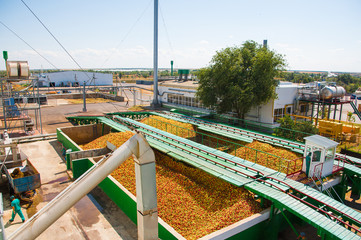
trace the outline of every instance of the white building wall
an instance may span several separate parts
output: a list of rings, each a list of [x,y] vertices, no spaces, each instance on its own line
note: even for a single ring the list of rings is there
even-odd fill
[[[247,113],[245,117],[247,120],[258,121],[263,123],[274,124],[274,109],[284,109],[287,104],[293,109],[293,105],[294,101],[297,97],[298,90],[298,85],[286,82],[281,82],[277,88],[276,87],[276,91],[278,98],[274,100],[271,100],[267,103],[253,108]],[[159,88],[160,100],[165,103],[168,102],[168,94],[171,93],[176,94],[180,94],[186,97],[194,97],[195,93],[194,90],[183,89],[175,87],[160,86]]]
[[[274,107],[275,109],[280,108],[284,108],[286,104],[293,104],[295,99],[297,98],[297,92],[298,86],[295,84],[283,84],[285,85],[280,85],[276,88],[276,92],[279,98],[274,101]]]
[[[75,82],[78,82],[81,87],[86,81],[86,85],[94,85],[98,86],[103,85],[113,85],[113,75],[111,74],[94,72],[66,71],[61,72],[44,73],[39,77],[39,81],[43,82],[43,86],[50,86],[50,82],[54,82],[56,87],[63,86],[73,86]]]

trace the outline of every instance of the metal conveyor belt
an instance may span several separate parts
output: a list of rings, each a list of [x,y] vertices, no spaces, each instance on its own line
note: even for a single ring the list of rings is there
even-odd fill
[[[227,181],[237,186],[242,186],[274,202],[298,216],[317,228],[322,230],[340,239],[361,239],[359,236],[340,225],[340,221],[347,221],[360,227],[361,225],[361,214],[329,197],[305,185],[286,178],[284,174],[273,174],[269,172],[263,167],[262,171],[258,172],[258,176],[251,174],[243,168],[243,173],[253,180],[245,179],[245,177],[237,174],[227,176],[233,180]],[[164,140],[161,138],[167,138],[166,142],[170,143],[176,140],[180,145],[169,148],[164,151],[179,160],[191,160],[190,164],[204,170],[217,177],[227,180],[226,176],[227,172],[221,172],[227,169],[222,169],[225,164],[217,164],[205,165],[200,163],[208,156],[192,156],[192,150],[185,154],[183,150],[178,149],[183,148],[192,144],[194,149],[198,148],[200,144],[195,143],[189,140],[183,139],[144,124],[142,124],[130,119],[121,119],[137,127],[142,132],[157,136],[151,136],[153,139],[150,144],[161,150]],[[293,192],[301,193],[302,199],[298,200],[291,196],[287,193],[291,188]],[[213,155],[217,162],[218,154],[222,155],[221,158],[225,157],[227,154],[217,150],[211,149]],[[201,150],[208,151],[207,147],[203,146]],[[235,165],[229,164],[229,167],[234,169]],[[229,157],[234,161],[238,158],[234,157]],[[312,204],[305,201],[306,197]],[[190,159],[186,154],[191,153]],[[248,162],[240,159],[242,163]],[[212,170],[207,171],[207,168]],[[171,148],[175,147],[175,150]]]

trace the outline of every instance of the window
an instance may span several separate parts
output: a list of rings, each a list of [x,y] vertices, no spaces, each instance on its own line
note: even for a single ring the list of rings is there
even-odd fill
[[[286,110],[286,114],[291,114],[291,107],[287,107]]]
[[[318,147],[313,147],[313,151],[312,162],[320,162],[321,158],[321,151],[322,153],[321,149],[317,148]]]
[[[332,149],[327,149],[325,160],[326,161],[333,160],[334,158],[335,148],[330,148]]]
[[[306,113],[308,110],[308,105],[301,105],[300,108],[300,112],[302,113]]]
[[[189,97],[183,96],[179,94],[168,94],[167,97],[167,101],[168,103],[172,103],[182,105],[194,107],[198,107],[199,108],[203,107],[203,106],[200,101],[193,97]]]
[[[278,122],[276,121],[284,116],[284,108],[280,108],[278,109],[274,109],[274,122]]]

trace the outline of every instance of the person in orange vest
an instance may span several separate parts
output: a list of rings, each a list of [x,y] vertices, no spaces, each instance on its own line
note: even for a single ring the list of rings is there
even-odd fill
[[[9,220],[11,224],[13,222],[16,215],[17,214],[19,214],[20,218],[21,218],[22,222],[25,222],[25,219],[23,214],[21,210],[20,202],[21,201],[13,196],[10,197],[11,202],[12,210],[13,208],[12,215],[12,216],[10,220]]]

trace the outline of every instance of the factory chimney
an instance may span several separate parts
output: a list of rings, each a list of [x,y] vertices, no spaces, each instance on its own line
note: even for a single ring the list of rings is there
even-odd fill
[[[265,40],[267,39],[263,40],[263,47],[267,48],[267,40]]]

